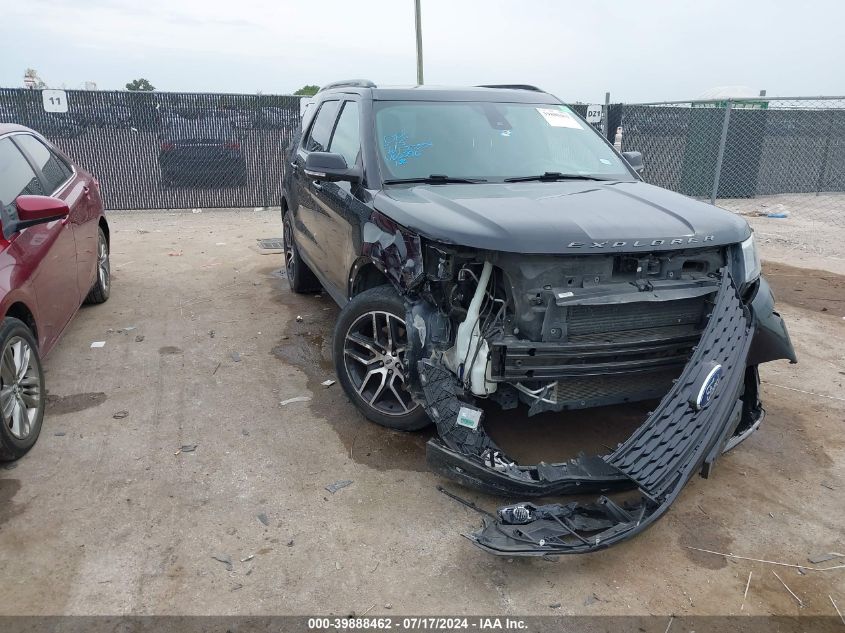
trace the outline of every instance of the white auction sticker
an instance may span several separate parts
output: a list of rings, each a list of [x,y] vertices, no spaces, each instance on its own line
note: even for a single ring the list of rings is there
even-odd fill
[[[562,106],[555,108],[551,107],[547,108],[536,108],[537,112],[542,116],[551,127],[563,127],[575,129],[584,129],[577,120],[575,116]]]
[[[481,418],[482,411],[465,407],[461,407],[457,417],[457,424],[473,430],[477,429]]]
[[[44,110],[48,112],[65,113],[68,111],[67,96],[64,90],[46,89],[42,91],[42,101]]]

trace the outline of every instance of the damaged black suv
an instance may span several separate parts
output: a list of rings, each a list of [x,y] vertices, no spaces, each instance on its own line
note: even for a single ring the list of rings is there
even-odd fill
[[[764,414],[758,395],[758,364],[777,359],[795,360],[794,350],[762,273],[752,231],[742,218],[713,206],[644,183],[638,175],[643,159],[637,151],[620,153],[578,115],[552,95],[528,86],[460,88],[381,88],[364,80],[332,83],[319,92],[287,154],[282,206],[287,277],[294,292],[325,289],[342,308],[334,333],[333,352],[338,379],[353,402],[370,420],[391,428],[413,430],[434,422],[439,434],[427,444],[432,468],[466,485],[511,497],[598,492],[595,502],[537,505],[527,501],[503,507],[469,538],[482,549],[504,555],[540,555],[592,551],[636,534],[662,515],[695,471],[707,475],[716,458],[757,429]],[[556,464],[518,465],[484,431],[479,399],[493,401],[506,410],[526,405],[529,414],[655,399],[660,401],[630,438],[606,455],[583,456]],[[638,491],[623,501],[603,494],[626,489]]]

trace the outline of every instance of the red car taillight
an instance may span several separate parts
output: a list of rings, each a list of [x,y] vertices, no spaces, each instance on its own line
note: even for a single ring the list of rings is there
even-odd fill
[[[224,145],[225,149],[237,150],[241,149],[240,148],[240,143],[237,141],[227,141]]]
[[[161,143],[161,150],[164,151],[169,151],[175,149],[175,144],[171,142],[168,142],[164,141],[162,142]]]

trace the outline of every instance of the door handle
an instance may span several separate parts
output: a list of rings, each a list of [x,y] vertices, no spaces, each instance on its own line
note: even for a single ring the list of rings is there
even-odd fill
[[[313,186],[316,191],[323,191],[323,185],[318,181],[313,181]]]

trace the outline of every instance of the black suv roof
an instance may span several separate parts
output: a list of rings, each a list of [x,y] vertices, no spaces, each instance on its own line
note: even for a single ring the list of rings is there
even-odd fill
[[[357,94],[373,100],[467,101],[505,102],[514,103],[537,103],[558,104],[562,103],[559,99],[532,86],[524,85],[511,85],[504,87],[489,86],[457,87],[436,86],[428,85],[379,87],[366,80],[349,80],[329,84],[318,92],[315,98],[319,98],[328,93]]]

